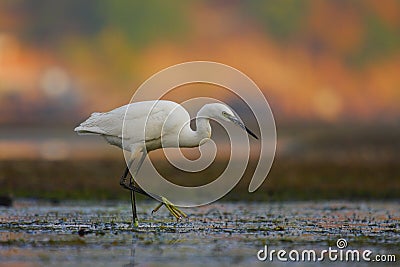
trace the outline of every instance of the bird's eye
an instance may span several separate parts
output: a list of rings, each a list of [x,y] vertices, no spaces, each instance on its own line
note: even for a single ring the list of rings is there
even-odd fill
[[[228,115],[228,113],[224,111],[222,113],[223,116],[227,117]]]

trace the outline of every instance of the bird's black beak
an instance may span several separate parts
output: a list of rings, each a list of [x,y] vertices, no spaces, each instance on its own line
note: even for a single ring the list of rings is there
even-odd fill
[[[256,139],[258,140],[259,139],[256,135],[239,120],[235,117],[231,116],[225,116],[235,124],[239,126],[244,130],[250,135]]]
[[[255,135],[257,134],[255,134],[249,129],[245,126],[244,127],[247,133],[253,137],[258,140],[259,138]]]

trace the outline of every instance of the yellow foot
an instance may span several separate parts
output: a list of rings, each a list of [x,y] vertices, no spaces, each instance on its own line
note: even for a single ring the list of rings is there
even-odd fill
[[[178,221],[182,219],[182,218],[186,218],[188,217],[184,212],[179,209],[168,200],[164,197],[161,197],[162,203],[161,203],[151,212],[153,213],[157,212],[161,207],[161,206],[165,205],[165,206],[169,211]]]
[[[137,217],[134,221],[134,227],[138,227],[139,223],[138,225],[138,220]]]
[[[152,214],[156,213],[156,212],[165,204],[161,202],[158,206],[157,204],[157,207],[152,210]]]

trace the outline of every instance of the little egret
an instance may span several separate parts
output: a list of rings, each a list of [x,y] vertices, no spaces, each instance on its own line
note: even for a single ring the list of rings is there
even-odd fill
[[[246,127],[228,106],[220,103],[213,103],[204,105],[199,111],[196,118],[196,130],[192,130],[190,126],[190,117],[188,112],[180,105],[171,101],[159,100],[132,103],[104,113],[96,112],[74,129],[74,131],[81,135],[87,134],[103,136],[107,142],[131,153],[131,157],[125,170],[120,180],[120,185],[131,192],[131,201],[134,225],[138,226],[138,220],[136,210],[135,192],[139,193],[158,200],[160,203],[153,211],[157,211],[164,204],[172,215],[179,220],[180,218],[188,216],[169,202],[166,198],[152,194],[146,192],[136,185],[134,179],[140,168],[148,152],[164,147],[196,147],[206,142],[211,136],[211,127],[209,121],[211,119],[222,120],[231,122],[241,127],[249,134],[258,140],[256,135]],[[134,161],[138,160],[131,173],[131,177],[128,180],[129,170]]]

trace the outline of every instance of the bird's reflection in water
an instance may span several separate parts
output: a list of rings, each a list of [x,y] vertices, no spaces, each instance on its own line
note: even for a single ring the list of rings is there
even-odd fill
[[[136,250],[137,244],[137,239],[138,241],[137,235],[135,232],[132,236],[132,242],[131,246],[130,251],[129,263],[123,265],[123,267],[129,267],[136,266],[140,263],[136,262],[135,261]]]
[[[162,245],[168,245],[171,249],[171,245],[174,246],[180,244],[181,238],[181,233],[174,233],[172,237],[169,233],[152,233],[134,233],[132,236],[132,243],[130,248],[130,252],[129,263],[123,265],[124,267],[137,266],[146,262],[146,255],[155,255],[160,256],[164,254],[164,250]],[[146,252],[142,250],[150,249],[152,251],[148,254],[142,255],[138,256],[138,251],[140,247],[142,252]],[[151,258],[154,260],[154,257]]]

